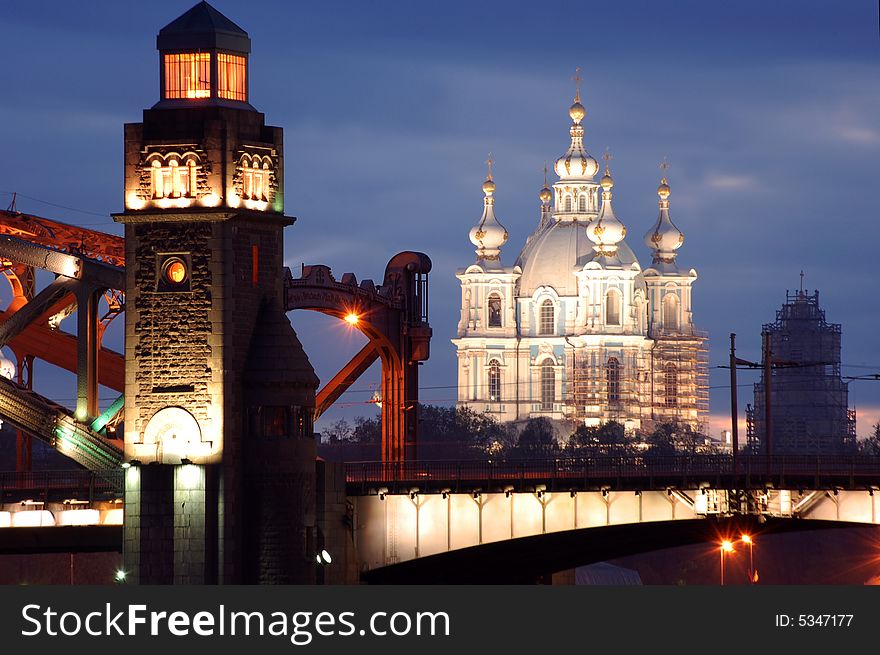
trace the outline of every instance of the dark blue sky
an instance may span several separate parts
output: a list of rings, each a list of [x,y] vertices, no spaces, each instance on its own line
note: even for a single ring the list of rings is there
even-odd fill
[[[423,401],[445,403],[454,400],[455,368],[452,345],[460,298],[454,271],[475,258],[466,234],[481,214],[485,154],[493,152],[498,216],[512,236],[501,257],[509,265],[537,222],[542,165],[566,151],[573,69],[582,67],[587,149],[597,156],[608,146],[614,155],[615,207],[643,264],[650,260],[640,238],[655,219],[659,161],[670,157],[671,216],[687,236],[678,261],[696,268],[695,318],[710,334],[710,364],[724,363],[729,332],[737,332],[743,358],[759,358],[759,332],[805,271],[807,288],[818,288],[830,321],[842,323],[844,374],[879,373],[876,251],[880,235],[876,182],[880,157],[880,51],[876,2],[613,2],[345,2],[323,3],[216,0],[213,5],[249,32],[252,39],[250,101],[286,133],[286,212],[299,218],[286,234],[286,260],[297,275],[300,262],[329,264],[338,275],[348,271],[380,281],[386,260],[401,249],[423,250],[434,260],[431,288],[432,358],[423,368]],[[191,6],[193,1],[102,2],[7,3],[3,11],[0,189],[99,215],[61,209],[20,196],[18,209],[121,234],[107,215],[122,208],[122,128],[158,99],[157,31]],[[291,315],[320,377],[326,381],[359,346],[360,338],[322,316]],[[880,417],[880,382],[853,382],[849,401],[860,411],[859,434]],[[373,413],[364,403],[378,374],[372,370],[328,417]],[[61,400],[73,395],[72,378],[45,365],[37,370],[39,386]],[[727,388],[711,390],[712,414],[727,412]],[[711,386],[725,386],[727,371],[712,370]],[[741,405],[751,399],[749,390],[741,389]],[[121,339],[115,327],[108,341]]]

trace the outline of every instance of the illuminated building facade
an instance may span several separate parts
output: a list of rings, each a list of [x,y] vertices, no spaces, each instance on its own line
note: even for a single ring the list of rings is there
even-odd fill
[[[305,583],[314,581],[315,503],[315,447],[311,424],[318,381],[280,303],[283,282],[282,231],[294,221],[284,215],[282,128],[269,126],[248,101],[248,34],[204,1],[161,30],[156,41],[160,55],[160,101],[143,113],[143,122],[125,125],[125,211],[114,218],[126,226],[125,458],[128,463],[124,556],[131,581],[143,583]]]
[[[612,208],[613,182],[607,153],[603,177],[596,181],[601,165],[585,150],[583,121],[585,111],[578,92],[570,109],[570,147],[554,164],[557,182],[540,190],[540,219],[513,266],[503,266],[500,253],[509,235],[494,213],[496,185],[491,172],[483,185],[484,211],[469,237],[476,248],[476,262],[456,273],[461,285],[461,312],[455,344],[458,357],[458,403],[480,412],[489,412],[502,421],[518,421],[536,417],[596,426],[614,419],[633,431],[669,421],[700,428],[707,409],[705,335],[694,327],[691,288],[698,275],[694,269],[681,268],[675,259],[685,237],[669,218],[670,188],[664,175],[658,190],[660,214],[643,239],[652,254],[651,264],[644,270],[626,240],[627,230]]]

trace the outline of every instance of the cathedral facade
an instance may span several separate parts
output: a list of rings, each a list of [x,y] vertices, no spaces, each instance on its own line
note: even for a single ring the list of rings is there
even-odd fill
[[[606,153],[604,175],[596,182],[601,166],[585,149],[582,121],[586,114],[578,93],[570,110],[570,146],[553,166],[558,180],[540,191],[540,221],[512,266],[504,266],[500,252],[510,236],[495,214],[495,184],[491,171],[483,184],[484,206],[480,221],[470,230],[470,240],[476,247],[476,262],[456,272],[461,285],[461,312],[457,330],[458,404],[507,422],[540,417],[592,426],[615,420],[631,431],[650,430],[655,424],[673,422],[701,429],[707,407],[705,335],[694,327],[691,287],[697,278],[696,270],[681,268],[676,257],[685,237],[670,219],[670,188],[664,175],[658,189],[659,215],[643,238],[651,253],[651,264],[644,269],[626,239],[628,230],[615,214],[612,204],[614,182]]]

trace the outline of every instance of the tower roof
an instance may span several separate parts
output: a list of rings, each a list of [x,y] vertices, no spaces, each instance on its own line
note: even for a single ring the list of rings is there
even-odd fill
[[[220,49],[249,54],[251,47],[250,39],[245,31],[213,7],[203,0],[160,30],[157,39],[157,47],[160,51],[173,50]]]

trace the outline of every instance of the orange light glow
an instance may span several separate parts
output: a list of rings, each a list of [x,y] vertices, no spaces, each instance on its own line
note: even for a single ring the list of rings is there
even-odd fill
[[[353,326],[358,324],[361,318],[356,313],[350,312],[343,318],[346,322]]]
[[[729,540],[725,540],[721,542],[721,549],[726,552],[733,552],[734,550],[732,542],[728,541]]]
[[[164,60],[165,88],[164,87],[165,98],[209,98],[211,93],[210,53],[182,53],[180,54],[164,54]]]
[[[748,544],[752,544],[752,539],[749,535],[745,534],[744,534],[742,535],[741,536],[741,541],[744,543]]]
[[[170,263],[165,270],[165,276],[168,281],[174,284],[180,284],[186,279],[186,267],[181,261],[177,260]]]

